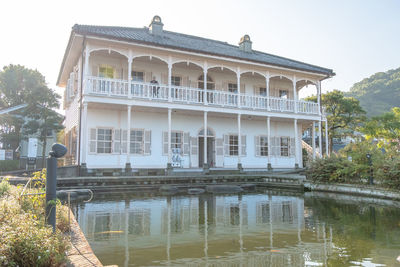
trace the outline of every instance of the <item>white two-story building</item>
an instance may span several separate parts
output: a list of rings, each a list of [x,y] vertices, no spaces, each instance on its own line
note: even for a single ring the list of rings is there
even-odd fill
[[[164,168],[168,167],[199,168],[291,168],[302,165],[301,138],[303,129],[319,124],[324,120],[319,103],[308,102],[299,100],[299,91],[306,86],[314,85],[319,96],[321,91],[321,81],[334,75],[332,70],[277,56],[253,50],[251,40],[247,34],[242,37],[238,46],[214,40],[164,30],[161,17],[155,16],[148,27],[136,28],[78,25],[73,26],[58,78],[58,85],[66,88],[64,98],[66,143],[69,150],[68,158],[72,164],[85,165],[89,168]]]

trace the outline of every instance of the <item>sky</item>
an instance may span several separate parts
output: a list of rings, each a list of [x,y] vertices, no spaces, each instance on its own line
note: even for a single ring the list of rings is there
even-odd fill
[[[49,86],[61,94],[63,89],[56,86],[56,81],[71,29],[74,24],[108,25],[116,26],[139,27],[148,26],[154,15],[160,15],[164,24],[164,29],[228,42],[237,45],[243,34],[249,34],[253,44],[253,49],[333,69],[337,76],[322,82],[323,93],[335,89],[348,91],[353,84],[375,73],[400,67],[400,0],[301,0],[275,0],[219,1],[215,0],[189,1],[168,1],[164,0],[140,1],[101,0],[93,1],[74,0],[30,1],[9,0],[0,2],[0,68],[9,64],[19,64],[39,71],[45,76]],[[300,96],[315,93],[312,89],[305,89]]]

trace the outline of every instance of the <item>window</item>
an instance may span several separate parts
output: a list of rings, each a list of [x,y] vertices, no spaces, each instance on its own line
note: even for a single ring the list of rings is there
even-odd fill
[[[114,78],[114,68],[110,66],[100,66],[99,69],[99,77],[110,78]]]
[[[284,98],[287,99],[288,97],[288,91],[286,90],[279,90],[279,96],[280,98]]]
[[[268,156],[268,137],[266,136],[255,136],[255,149],[256,147],[255,153],[256,151],[256,156]]]
[[[238,143],[238,136],[236,135],[229,135],[229,154],[230,156],[234,156],[238,155],[239,144]]]
[[[144,131],[142,130],[131,130],[130,133],[130,154],[143,154],[144,150]]]
[[[132,71],[131,74],[131,78],[133,81],[137,81],[142,82],[144,81],[144,72]]]
[[[280,151],[281,149],[280,153],[282,157],[283,156],[288,157],[289,155],[289,137],[281,137],[280,140]]]
[[[181,86],[181,77],[177,76],[171,76],[171,84],[174,86]]]
[[[111,153],[112,141],[112,129],[108,129],[100,128],[101,129],[97,129],[97,153]]]
[[[215,85],[213,81],[210,76],[207,75],[207,89],[212,90],[216,89],[215,88]],[[199,76],[198,81],[198,88],[203,89],[204,89],[204,75],[200,75],[202,76]]]
[[[171,132],[171,147],[172,149],[176,148],[181,150],[182,152],[182,142],[183,144],[182,136],[182,132]]]
[[[267,96],[266,92],[266,88],[264,87],[260,87],[259,90],[259,95],[261,96],[265,96],[263,97]]]
[[[230,92],[237,93],[238,91],[238,89],[237,84],[233,83],[228,83],[228,91]]]

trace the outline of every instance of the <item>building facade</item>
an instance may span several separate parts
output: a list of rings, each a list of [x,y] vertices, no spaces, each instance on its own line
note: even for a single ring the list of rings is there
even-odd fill
[[[302,165],[301,138],[303,129],[319,124],[324,120],[320,103],[307,102],[299,99],[299,91],[306,86],[313,84],[319,97],[321,89],[321,81],[334,75],[332,70],[252,50],[252,43],[248,35],[243,36],[238,47],[227,43],[163,30],[161,18],[155,15],[149,27],[138,28],[74,25],[58,77],[58,85],[66,88],[64,98],[66,143],[69,149],[68,156],[70,163],[84,165],[90,168],[164,168],[168,167],[195,168],[293,168]],[[313,143],[314,157],[316,148]]]

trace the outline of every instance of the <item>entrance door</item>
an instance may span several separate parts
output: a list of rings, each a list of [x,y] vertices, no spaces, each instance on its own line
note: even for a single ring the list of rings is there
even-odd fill
[[[207,140],[207,161],[209,165],[209,167],[214,167],[215,165],[215,138],[213,137],[208,137]],[[203,167],[204,163],[204,137],[199,137],[199,167]]]

